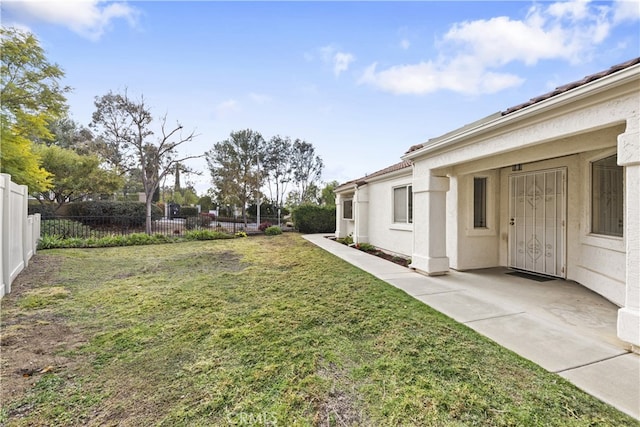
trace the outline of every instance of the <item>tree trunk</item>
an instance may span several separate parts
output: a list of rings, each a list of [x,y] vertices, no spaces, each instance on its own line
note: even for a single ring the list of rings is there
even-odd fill
[[[146,220],[145,224],[146,234],[151,235],[152,233],[152,196],[147,194],[146,197]]]

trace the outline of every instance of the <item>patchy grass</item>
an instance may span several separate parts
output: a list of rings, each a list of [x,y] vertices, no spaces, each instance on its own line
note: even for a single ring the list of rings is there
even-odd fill
[[[135,247],[53,250],[39,253],[14,286],[15,292],[3,298],[3,381],[1,423],[8,425],[121,425],[125,426],[234,425],[340,426],[345,425],[562,425],[634,425],[636,421],[581,391],[557,375],[548,372],[429,308],[411,297],[302,240],[299,235],[290,233],[279,236]],[[36,327],[43,320],[67,329],[60,345],[47,347],[40,364],[51,364],[51,369],[34,370],[28,378],[21,376],[19,363],[29,364],[28,357],[7,358],[30,346],[25,336],[39,344]],[[55,303],[33,305],[25,302],[31,294]],[[20,381],[29,383],[21,390],[16,386]],[[57,358],[58,363],[47,362],[46,357]],[[7,332],[14,338],[5,343]],[[45,276],[38,269],[49,269]]]

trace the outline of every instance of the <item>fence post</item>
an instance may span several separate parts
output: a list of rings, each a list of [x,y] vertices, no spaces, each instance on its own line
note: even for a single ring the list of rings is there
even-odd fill
[[[4,224],[5,206],[6,202],[5,197],[7,182],[6,178],[4,174],[0,174],[0,298],[4,297],[6,284],[5,276],[6,264],[4,252],[5,241],[7,238],[5,231]]]
[[[10,241],[11,237],[9,232],[11,208],[11,176],[8,174],[0,174],[4,181],[4,185],[2,197],[2,223],[0,227],[2,228],[2,269],[3,275],[2,279],[3,283],[3,295],[11,292],[11,272],[12,270],[10,252]]]
[[[37,247],[41,236],[41,214],[39,213],[35,213],[37,214],[32,215],[34,219],[33,220],[33,228],[32,239],[33,251],[33,255],[35,255],[37,251]]]
[[[28,265],[29,260],[32,255],[32,236],[33,226],[32,228],[33,218],[28,218],[28,187],[25,185],[20,185],[19,188],[22,196],[21,203],[22,207],[20,216],[22,220],[22,233],[21,237],[23,242],[22,247],[23,251],[22,252],[24,267],[25,269]]]

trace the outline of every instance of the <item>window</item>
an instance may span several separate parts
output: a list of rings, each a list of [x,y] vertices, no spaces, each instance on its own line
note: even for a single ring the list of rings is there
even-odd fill
[[[413,223],[412,189],[412,185],[407,186],[394,188],[393,193],[393,223]]]
[[[487,177],[474,177],[473,184],[473,228],[487,228]]]
[[[353,219],[353,199],[343,200],[343,216],[342,214],[343,219],[347,219],[349,220]]]
[[[591,220],[591,232],[597,234],[616,236],[623,236],[623,167],[617,165],[617,154],[594,162],[592,164],[592,187]]]

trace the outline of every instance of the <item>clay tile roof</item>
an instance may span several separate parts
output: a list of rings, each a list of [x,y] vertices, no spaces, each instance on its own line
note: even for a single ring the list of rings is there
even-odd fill
[[[336,190],[349,185],[354,184],[358,187],[367,183],[369,179],[387,174],[407,168],[412,166],[412,161],[403,161],[383,169],[367,175],[363,177],[346,182],[336,187]]]
[[[587,76],[580,80],[576,81],[560,86],[549,92],[531,99],[525,102],[509,108],[501,112],[495,114],[498,116],[504,116],[535,104],[555,96],[584,85],[591,82],[625,69],[640,63],[640,57],[622,63],[613,66],[606,70],[593,74]],[[445,136],[457,132],[453,131],[443,136],[431,139],[425,143],[417,144],[410,147],[405,154],[416,151],[426,146],[429,142],[441,139]],[[477,124],[485,120],[483,119],[470,125],[467,125],[462,128],[469,127],[474,124]]]
[[[613,66],[606,70],[593,74],[587,76],[580,80],[569,83],[558,87],[552,91],[531,99],[528,101],[518,105],[509,108],[502,112],[503,116],[514,112],[535,104],[555,96],[584,85],[591,82],[612,74],[640,63],[640,57],[638,57],[617,65]]]

